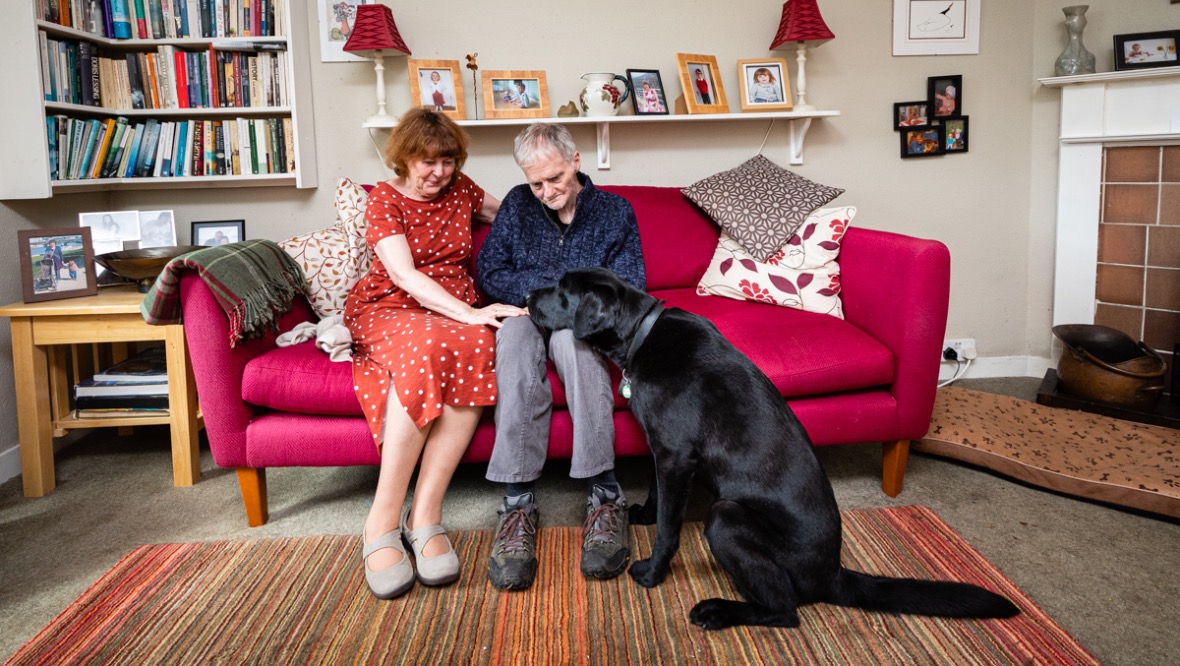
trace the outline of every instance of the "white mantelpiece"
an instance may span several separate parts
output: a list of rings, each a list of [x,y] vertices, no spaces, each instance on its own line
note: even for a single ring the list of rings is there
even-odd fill
[[[1042,86],[1062,88],[1059,155],[1053,324],[1088,324],[1094,321],[1099,224],[1101,211],[1102,168],[1103,147],[1109,145],[1158,145],[1180,143],[1180,67],[1163,68],[1039,79]]]

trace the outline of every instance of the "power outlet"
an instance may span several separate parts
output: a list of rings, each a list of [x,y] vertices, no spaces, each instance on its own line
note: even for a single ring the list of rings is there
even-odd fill
[[[942,359],[949,361],[966,361],[975,359],[977,356],[975,339],[971,338],[963,339],[948,339],[944,342],[942,354]]]

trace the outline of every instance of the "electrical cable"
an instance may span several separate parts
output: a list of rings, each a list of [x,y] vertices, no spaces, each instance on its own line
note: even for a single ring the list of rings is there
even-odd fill
[[[770,132],[773,127],[774,123],[774,119],[772,118],[762,141],[757,152],[758,155],[761,155],[763,149],[769,136]]]
[[[971,364],[972,360],[969,358],[966,362],[955,360],[958,365],[953,376],[945,381],[937,385],[937,388],[942,388],[962,378]]]

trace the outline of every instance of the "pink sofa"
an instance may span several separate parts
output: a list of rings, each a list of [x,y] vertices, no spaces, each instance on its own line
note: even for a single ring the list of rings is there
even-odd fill
[[[718,227],[674,187],[603,186],[629,200],[638,215],[650,292],[674,306],[705,316],[772,379],[808,431],[816,446],[884,441],[883,490],[893,497],[901,491],[909,442],[926,434],[933,407],[949,299],[949,252],[942,243],[853,226],[846,233],[839,259],[845,320],[776,306],[696,294],[695,286],[711,260],[719,235]],[[185,329],[208,439],[217,466],[236,469],[250,526],[259,526],[268,520],[265,470],[269,467],[375,465],[379,459],[352,390],[350,364],[332,362],[310,342],[290,347],[276,348],[274,334],[229,348],[227,319],[202,280],[193,273],[183,276],[181,290]],[[616,453],[623,457],[650,453],[641,429],[620,397],[615,410]],[[551,373],[555,397],[549,456],[567,459],[571,454],[571,423],[560,381]],[[488,461],[495,436],[491,409],[487,411],[464,458],[470,462]],[[281,331],[316,317],[302,298],[281,320]],[[476,228],[476,245],[486,236],[486,227]]]

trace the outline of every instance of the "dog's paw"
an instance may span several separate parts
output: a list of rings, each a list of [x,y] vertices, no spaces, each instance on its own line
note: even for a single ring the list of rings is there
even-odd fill
[[[649,504],[639,504],[630,506],[628,510],[628,520],[630,524],[637,525],[650,525],[655,523],[656,519],[656,512],[653,510],[648,510]]]
[[[728,608],[730,604],[725,600],[716,598],[699,601],[690,611],[689,618],[692,623],[706,630],[714,630],[732,626],[734,623]]]
[[[665,574],[656,569],[649,559],[635,561],[629,569],[630,576],[641,586],[647,588],[653,588],[663,582]]]

